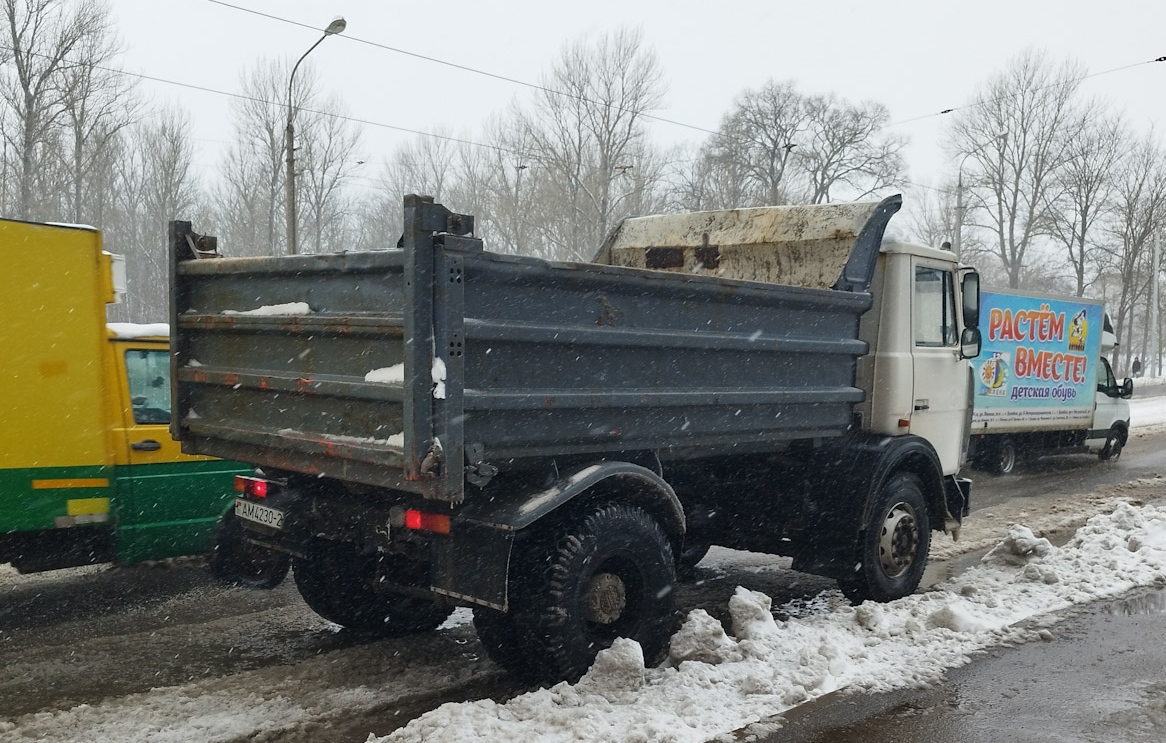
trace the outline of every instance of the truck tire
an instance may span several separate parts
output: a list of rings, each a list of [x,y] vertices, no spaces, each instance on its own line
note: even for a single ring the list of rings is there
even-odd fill
[[[610,646],[620,636],[638,641],[647,663],[653,665],[662,658],[671,630],[675,583],[675,562],[669,541],[660,525],[640,508],[624,504],[608,504],[592,508],[581,517],[559,523],[553,532],[539,534],[516,552],[511,569],[511,612],[507,615],[476,616],[482,640],[492,658],[523,680],[540,683],[577,680],[591,665],[599,651]]]
[[[388,637],[395,637],[431,631],[437,628],[452,612],[452,608],[443,608],[426,599],[399,594],[379,592],[373,588],[377,579],[377,561],[392,558],[361,555],[350,545],[320,542],[313,547],[307,557],[293,559],[293,577],[300,593],[308,607],[324,618],[351,630]]]
[[[838,581],[843,592],[855,605],[867,599],[883,602],[891,601],[913,593],[922,578],[930,546],[930,520],[920,481],[910,473],[898,473],[890,476],[880,489],[868,523],[859,541],[858,568],[854,575]]]
[[[1105,443],[1098,455],[1101,461],[1116,461],[1120,458],[1124,445],[1126,437],[1120,429],[1115,426],[1110,429]]]
[[[216,528],[213,540],[213,547],[208,560],[209,569],[212,575],[225,584],[260,589],[272,589],[281,584],[288,572],[290,565],[290,556],[248,542],[246,530],[232,513],[227,513]]]
[[[1014,440],[1009,437],[1004,437],[995,444],[989,463],[991,472],[998,475],[1008,475],[1014,473],[1019,457],[1018,451]]]

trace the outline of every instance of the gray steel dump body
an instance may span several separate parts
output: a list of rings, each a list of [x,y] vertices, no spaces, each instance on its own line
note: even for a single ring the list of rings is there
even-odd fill
[[[535,458],[651,451],[662,456],[711,456],[770,447],[786,441],[842,435],[851,423],[853,406],[865,396],[855,385],[856,359],[868,350],[858,338],[859,317],[873,305],[865,284],[844,277],[853,264],[868,277],[888,214],[865,247],[860,239],[837,289],[817,289],[589,263],[560,263],[484,252],[480,241],[464,236],[473,219],[451,214],[422,197],[407,197],[404,248],[362,253],[195,260],[189,223],[172,223],[173,432],[187,451],[412,492],[456,503],[465,497],[466,481],[483,482],[496,471]]]

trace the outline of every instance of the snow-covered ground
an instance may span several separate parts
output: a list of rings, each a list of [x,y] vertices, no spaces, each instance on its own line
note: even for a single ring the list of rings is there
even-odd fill
[[[1026,522],[1026,513],[1003,508],[979,513],[957,546],[941,538],[938,557],[995,545],[979,565],[914,595],[889,604],[840,605],[829,611],[775,621],[768,596],[739,588],[730,601],[731,632],[703,610],[693,610],[672,642],[671,657],[661,668],[644,669],[638,645],[618,642],[579,683],[529,692],[502,704],[487,700],[443,705],[385,737],[368,736],[369,743],[508,741],[654,741],[678,743],[737,739],[729,734],[743,728],[759,733],[779,726],[777,714],[834,690],[877,691],[930,683],[992,645],[1045,638],[1064,609],[1166,580],[1166,480],[1154,478],[1064,503],[1065,523],[1079,523],[1083,512],[1098,512],[1063,545],[1055,546],[1032,532],[1057,526],[1056,513]],[[301,675],[282,683],[286,670],[275,668],[154,690],[94,704],[0,720],[0,743],[23,743],[31,740],[189,743],[240,740],[302,723],[304,740],[310,740],[321,709],[342,715],[345,709],[377,706],[378,689],[342,683],[343,665],[364,663],[370,649],[355,648],[320,659],[317,678]],[[1134,434],[1166,430],[1166,396],[1132,400]],[[455,676],[458,657],[431,667],[410,667],[398,681],[427,688]],[[21,579],[10,571],[0,570],[0,582]],[[452,623],[467,622],[467,611],[458,610]],[[1138,380],[1139,388],[1163,383],[1159,380]]]

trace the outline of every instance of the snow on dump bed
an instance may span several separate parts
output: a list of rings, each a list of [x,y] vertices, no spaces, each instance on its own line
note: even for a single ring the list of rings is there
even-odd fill
[[[565,741],[634,741],[703,742],[754,723],[753,733],[781,726],[771,718],[792,707],[837,689],[881,691],[936,682],[945,669],[966,664],[975,651],[1032,634],[1015,628],[1019,622],[1166,579],[1166,507],[1137,507],[1122,503],[1110,514],[1092,518],[1065,547],[1056,547],[1024,526],[1014,524],[978,566],[932,590],[887,604],[867,603],[816,616],[779,621],[772,617],[769,597],[740,587],[730,602],[732,634],[702,609],[693,610],[672,641],[669,661],[661,668],[645,669],[638,644],[623,639],[601,654],[593,668],[576,685],[562,684],[521,695],[504,704],[488,701],[444,704],[384,738],[368,737],[380,743],[499,741],[522,743]]]
[[[294,316],[311,314],[311,310],[308,304],[304,302],[291,302],[282,304],[263,306],[255,309],[242,311],[236,310],[223,310],[221,314],[230,315],[273,316],[286,316],[290,315]]]
[[[597,258],[597,262],[637,268],[649,268],[715,275],[720,277],[816,288],[829,288],[839,276],[857,236],[880,202],[871,201],[839,204],[761,207],[650,216],[623,220]],[[659,250],[654,260],[648,259],[651,250]]]

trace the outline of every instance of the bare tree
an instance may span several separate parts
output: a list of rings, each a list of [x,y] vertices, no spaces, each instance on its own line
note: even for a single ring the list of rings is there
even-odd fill
[[[278,254],[283,248],[283,230],[279,221],[283,214],[286,101],[289,66],[281,62],[262,61],[242,75],[241,96],[231,103],[235,139],[227,151],[222,170],[224,181],[219,190],[220,229],[234,249],[253,254]],[[311,69],[306,67],[300,71],[292,105],[300,106],[314,81]]]
[[[114,36],[107,11],[104,7],[100,16],[96,17],[74,51],[76,61],[62,68],[64,126],[69,133],[68,144],[60,153],[71,182],[69,216],[73,221],[105,224],[104,213],[112,198],[111,155],[120,133],[133,122],[138,110],[136,91],[129,79],[118,73],[113,66],[122,49]]]
[[[740,94],[715,135],[704,148],[700,172],[716,183],[711,201],[727,206],[828,202],[841,195],[851,198],[864,198],[900,180],[905,166],[901,154],[905,141],[902,137],[882,131],[890,118],[884,105],[872,102],[853,104],[832,95],[807,96],[799,91],[793,81],[770,81],[759,90],[747,90]]]
[[[1118,279],[1117,315],[1114,324],[1117,337],[1123,344],[1127,362],[1132,349],[1129,339],[1137,303],[1143,298],[1148,280],[1149,247],[1155,233],[1166,227],[1166,156],[1157,146],[1153,131],[1129,148],[1117,167],[1113,195],[1113,220],[1110,228],[1112,247],[1108,249],[1112,263],[1112,269]]]
[[[542,239],[560,257],[578,259],[591,256],[614,222],[627,213],[630,187],[643,187],[644,180],[629,182],[623,176],[634,168],[642,168],[651,147],[647,141],[645,115],[659,106],[664,89],[657,56],[642,47],[642,33],[623,29],[588,42],[585,38],[567,46],[542,83],[544,88],[523,118],[530,144],[530,169],[524,175],[543,200],[545,212]]]
[[[742,179],[749,205],[778,205],[800,200],[806,186],[799,182],[801,173],[795,166],[794,149],[807,144],[810,121],[807,98],[797,91],[793,81],[777,82],[771,80],[758,90],[747,89],[738,96],[731,110],[724,118],[717,135],[711,138],[705,152],[707,172],[736,173]],[[744,202],[732,205],[744,206]]]
[[[110,312],[113,318],[132,321],[157,321],[166,316],[168,271],[166,233],[168,221],[175,219],[187,219],[201,225],[210,221],[201,219],[204,200],[193,172],[193,149],[188,115],[175,107],[166,107],[128,130],[132,146],[123,144],[114,157],[117,200],[114,205],[115,218],[110,221],[106,230],[106,242],[125,256],[129,291],[126,304]]]
[[[303,142],[302,153],[297,160],[303,173],[297,171],[297,195],[303,197],[307,207],[304,211],[307,223],[306,236],[310,238],[309,244],[301,247],[301,252],[325,252],[343,249],[347,223],[352,206],[346,190],[357,164],[356,153],[360,140],[360,131],[344,117],[344,107],[337,97],[330,97],[309,111],[300,111],[299,141]]]
[[[419,135],[395,150],[382,166],[374,193],[364,199],[358,208],[361,224],[356,240],[363,249],[380,249],[394,246],[403,229],[402,208],[404,195],[413,193],[431,196],[439,201],[445,201],[447,187],[453,184],[457,172],[458,150],[448,130],[439,128],[430,135]],[[465,208],[450,204],[456,212]]]
[[[984,206],[985,224],[994,234],[994,251],[1008,276],[1009,287],[1018,288],[1028,251],[1040,234],[1056,183],[1057,174],[1070,158],[1068,143],[1078,132],[1083,119],[1074,109],[1073,100],[1082,73],[1078,65],[1067,61],[1056,67],[1041,53],[1027,52],[1013,62],[1008,69],[990,80],[956,121],[952,129],[950,150],[966,154],[979,165],[979,177],[972,179],[973,206]]]
[[[10,63],[0,67],[0,95],[9,113],[10,126],[4,128],[3,135],[14,166],[14,211],[21,219],[58,217],[55,212],[45,213],[59,191],[59,184],[42,188],[50,171],[46,164],[60,143],[60,127],[71,92],[65,73],[78,62],[74,57],[90,37],[103,35],[107,28],[108,8],[99,0],[1,0]]]
[[[458,210],[475,213],[477,233],[486,239],[491,250],[513,254],[542,255],[539,222],[544,210],[535,198],[533,169],[538,170],[530,153],[532,148],[530,134],[519,111],[512,107],[507,113],[494,116],[487,120],[480,146],[463,145],[459,150],[462,165],[460,182],[454,190]]]
[[[1064,247],[1073,271],[1076,296],[1083,296],[1097,270],[1097,226],[1103,221],[1110,206],[1110,196],[1113,190],[1114,170],[1122,154],[1128,149],[1130,139],[1123,121],[1117,117],[1104,117],[1101,104],[1095,104],[1080,110],[1080,123],[1073,126],[1079,133],[1067,142],[1068,159],[1056,176],[1057,185],[1047,216],[1046,230],[1057,243]]]
[[[883,104],[870,101],[853,104],[830,95],[811,98],[807,104],[808,125],[807,142],[799,147],[796,153],[798,162],[806,177],[808,188],[807,202],[816,204],[829,202],[840,195],[852,199],[863,199],[893,185],[901,179],[905,166],[901,153],[906,144],[905,138],[882,131],[889,120],[889,112]]]

